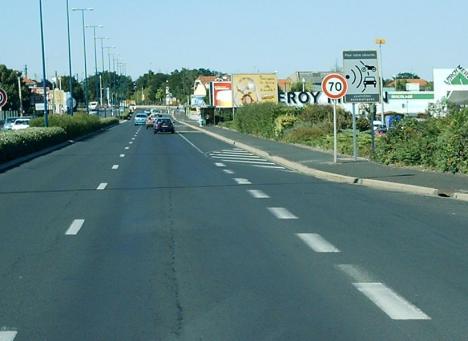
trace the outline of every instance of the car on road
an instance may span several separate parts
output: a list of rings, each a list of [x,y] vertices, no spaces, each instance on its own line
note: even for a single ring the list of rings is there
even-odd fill
[[[19,117],[8,117],[10,118],[6,118],[6,119],[3,126],[3,130],[12,130],[12,126],[17,119],[19,119]]]
[[[147,114],[145,113],[137,113],[134,118],[134,125],[145,125],[147,117]]]
[[[148,115],[146,119],[146,129],[153,127],[155,119],[156,119],[156,114],[151,113],[153,114]]]
[[[169,132],[173,134],[175,133],[175,128],[171,119],[167,118],[160,118],[156,120],[154,124],[153,129],[154,134],[158,133],[159,132]]]
[[[20,130],[24,129],[29,128],[30,119],[28,118],[17,118],[12,125],[11,130]]]

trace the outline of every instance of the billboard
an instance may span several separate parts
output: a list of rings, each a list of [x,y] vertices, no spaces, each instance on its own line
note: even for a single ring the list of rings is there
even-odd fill
[[[269,102],[274,103],[278,103],[278,83],[276,74],[266,74],[259,73],[255,74],[236,74],[232,76],[233,103],[235,107],[252,104]]]
[[[203,108],[207,107],[207,104],[205,102],[205,96],[201,96],[193,95],[191,97],[191,102],[190,100],[191,107],[199,108]]]
[[[217,108],[233,108],[232,89],[232,83],[229,81],[216,81],[211,83],[212,105]]]

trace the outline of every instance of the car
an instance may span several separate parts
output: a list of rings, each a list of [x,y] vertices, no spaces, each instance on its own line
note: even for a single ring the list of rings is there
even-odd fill
[[[3,128],[5,130],[11,130],[12,128],[12,126],[17,119],[19,119],[19,117],[9,117],[8,119],[7,117],[4,123]]]
[[[11,130],[20,130],[24,129],[29,128],[30,119],[28,118],[19,118],[15,120],[11,128]]]
[[[98,102],[96,101],[91,101],[90,103],[89,101],[88,108],[91,111],[97,111],[98,109]]]
[[[145,125],[147,117],[148,116],[144,113],[137,113],[134,118],[134,124],[135,126],[140,125]]]
[[[169,132],[173,134],[175,133],[175,129],[171,119],[167,118],[157,118],[154,124],[153,129],[154,134],[158,133],[159,132]]]

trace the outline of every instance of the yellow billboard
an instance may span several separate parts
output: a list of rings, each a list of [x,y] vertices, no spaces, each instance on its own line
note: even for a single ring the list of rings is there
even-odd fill
[[[278,83],[276,74],[256,73],[258,74],[236,74],[232,76],[232,81],[233,101],[235,107],[252,104],[269,102],[276,103],[278,102]]]

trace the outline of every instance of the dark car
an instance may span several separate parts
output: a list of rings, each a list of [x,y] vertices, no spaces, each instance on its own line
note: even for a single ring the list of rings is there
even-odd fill
[[[155,120],[154,125],[154,134],[158,133],[159,132],[166,132],[175,133],[175,129],[171,119],[167,118],[159,118]]]

